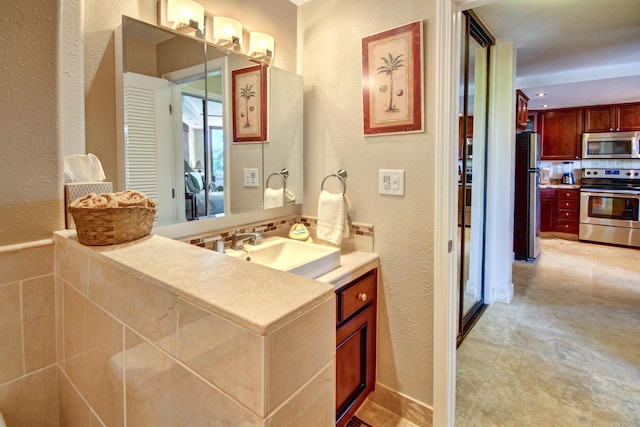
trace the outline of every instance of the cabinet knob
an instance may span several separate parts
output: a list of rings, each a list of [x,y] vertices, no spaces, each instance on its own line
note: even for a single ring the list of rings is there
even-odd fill
[[[361,293],[358,295],[358,299],[364,302],[364,301],[368,300],[366,299],[368,298],[366,293]]]

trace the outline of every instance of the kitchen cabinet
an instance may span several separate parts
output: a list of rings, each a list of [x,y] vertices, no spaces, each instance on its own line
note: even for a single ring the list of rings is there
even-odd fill
[[[516,130],[526,130],[528,126],[528,98],[521,90],[516,90]]]
[[[581,148],[582,124],[582,109],[578,108],[573,108],[569,109],[564,109],[545,111],[539,112],[539,125],[542,142],[541,157],[542,160],[573,160],[580,159]]]
[[[552,188],[540,189],[540,204],[541,208],[540,229],[541,232],[554,232],[556,227],[556,190]]]
[[[557,189],[556,194],[557,199],[556,202],[557,208],[556,227],[556,231],[571,234],[578,234],[579,212],[579,190],[575,189]]]
[[[620,131],[640,131],[640,103],[635,104],[630,104],[620,105],[616,107],[619,127],[618,127]]]
[[[590,132],[628,131],[636,131],[640,130],[640,103],[632,104],[606,105],[601,106],[587,107],[584,110],[584,132]]]
[[[538,113],[534,111],[528,111],[527,120],[527,126],[525,130],[527,131],[534,132],[538,132]]]
[[[375,387],[376,347],[376,325],[377,269],[373,269],[351,282],[340,288],[336,292],[336,315],[337,319],[336,342],[336,426],[343,427]]]

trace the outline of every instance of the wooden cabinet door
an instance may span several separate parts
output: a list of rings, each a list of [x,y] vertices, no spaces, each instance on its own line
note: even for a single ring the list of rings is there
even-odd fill
[[[615,130],[615,108],[608,106],[602,106],[600,107],[594,107],[586,108],[584,111],[585,132],[606,132]]]
[[[618,106],[616,110],[617,116],[618,126],[618,130],[623,131],[640,131],[640,104],[630,104],[628,105],[622,105]]]
[[[541,213],[540,224],[540,232],[552,232],[555,230],[556,222],[556,198],[555,189],[540,189],[540,196]]]
[[[344,426],[370,393],[375,387],[376,312],[375,300],[371,305],[337,330],[336,367],[336,425],[340,427]]]
[[[551,232],[555,230],[556,217],[555,213],[556,213],[555,199],[542,199],[540,203],[541,203],[541,209],[540,232]]]
[[[516,130],[526,130],[528,125],[528,97],[524,93],[517,89],[516,94]]]
[[[545,111],[540,113],[539,122],[542,141],[541,160],[573,160],[580,159],[580,155],[582,128],[582,109],[561,109],[563,110]]]

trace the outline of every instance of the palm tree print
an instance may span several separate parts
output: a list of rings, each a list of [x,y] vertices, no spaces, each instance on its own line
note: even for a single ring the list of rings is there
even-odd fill
[[[257,95],[253,89],[253,85],[248,83],[245,87],[240,89],[240,98],[245,100],[245,120],[244,128],[252,126],[249,120],[249,100]],[[250,108],[253,110],[253,107]]]
[[[394,90],[393,85],[393,72],[405,66],[404,59],[400,58],[404,55],[401,54],[395,57],[389,52],[388,58],[382,57],[381,58],[384,63],[384,65],[377,68],[377,74],[386,74],[389,78],[390,82],[389,89],[389,103],[388,107],[386,111],[391,112],[397,111],[397,109],[393,103]]]

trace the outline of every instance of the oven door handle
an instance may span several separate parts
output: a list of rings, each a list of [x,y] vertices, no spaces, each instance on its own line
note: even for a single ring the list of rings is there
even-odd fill
[[[586,189],[582,188],[580,193],[587,193],[585,194],[593,193],[601,195],[602,194],[616,195],[617,194],[625,195],[640,196],[640,191],[636,190],[623,190],[601,189],[591,189],[593,188]]]

